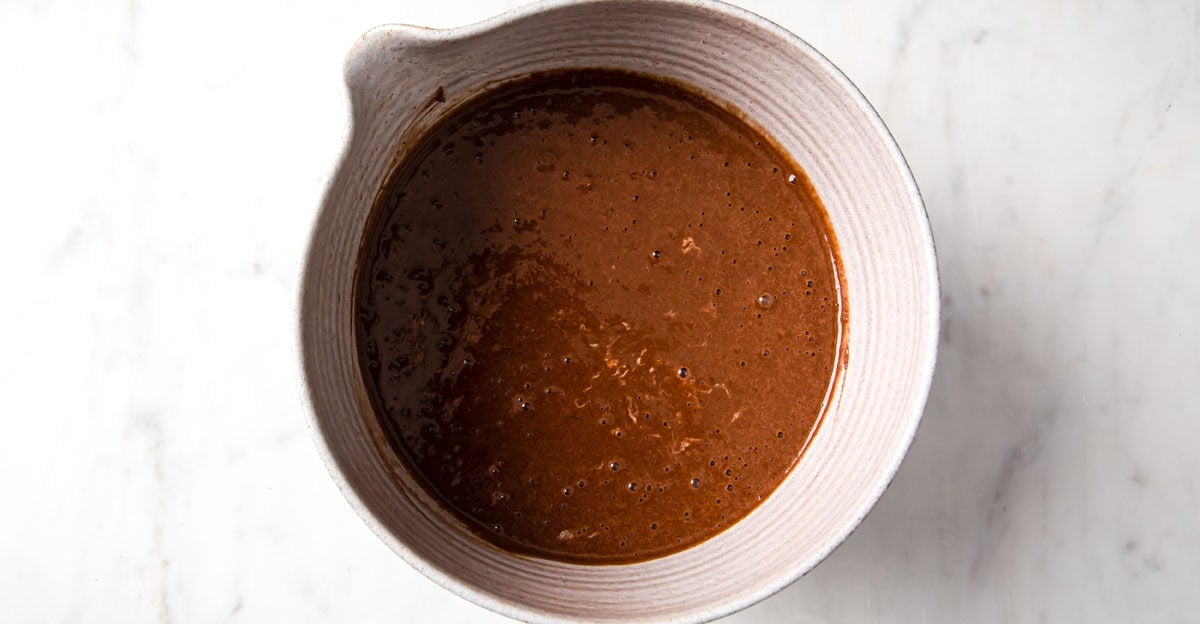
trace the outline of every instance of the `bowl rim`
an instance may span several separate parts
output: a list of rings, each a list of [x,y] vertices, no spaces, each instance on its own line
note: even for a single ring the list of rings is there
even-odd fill
[[[813,61],[814,67],[843,87],[848,99],[868,119],[902,176],[910,206],[921,209],[917,222],[921,247],[933,275],[925,297],[929,312],[923,334],[928,359],[918,364],[920,386],[914,388],[916,410],[907,417],[908,428],[896,437],[895,452],[876,488],[849,521],[837,528],[827,548],[777,576],[773,582],[699,612],[685,612],[652,620],[673,623],[710,621],[735,613],[778,593],[821,563],[859,527],[893,480],[912,443],[921,422],[933,380],[940,329],[940,274],[927,209],[909,164],[882,118],[854,83],[836,65],[804,39],[771,20],[749,10],[718,0],[656,0],[655,5],[710,12],[766,30]],[[314,252],[311,242],[316,233],[315,220],[300,270],[296,315],[295,350],[303,372],[298,376],[309,432],[328,473],[356,514],[381,541],[416,571],[457,596],[503,616],[530,622],[562,622],[574,619],[516,603],[467,584],[421,558],[387,529],[343,473],[315,412],[303,341],[304,298],[308,271]],[[537,0],[471,24],[447,28],[434,28],[405,24],[383,24],[367,30],[348,50],[344,64],[348,78],[356,63],[377,40],[400,33],[413,42],[437,44],[461,40],[503,29],[538,14],[581,6],[610,4],[612,0]],[[331,172],[318,205],[318,215],[338,177]],[[350,149],[351,136],[347,134],[335,166],[335,173]],[[354,123],[348,93],[343,93],[347,127]]]

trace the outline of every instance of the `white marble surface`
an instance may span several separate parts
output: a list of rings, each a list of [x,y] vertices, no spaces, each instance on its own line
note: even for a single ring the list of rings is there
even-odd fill
[[[13,622],[486,622],[500,619],[434,586],[386,550],[345,504],[320,463],[305,425],[294,348],[295,289],[308,228],[346,129],[339,113],[342,55],[361,31],[385,21],[447,26],[474,21],[518,4],[509,0],[347,3],[130,0],[123,4],[10,0],[0,3],[0,328],[0,619]],[[772,599],[730,618],[731,622],[1200,621],[1200,203],[1200,4],[1192,0],[1096,3],[1079,0],[831,2],[745,1],[741,3],[805,37],[844,69],[880,110],[910,160],[928,205],[940,255],[945,319],[939,366],[922,429],[895,482],[860,529],[815,571]]]

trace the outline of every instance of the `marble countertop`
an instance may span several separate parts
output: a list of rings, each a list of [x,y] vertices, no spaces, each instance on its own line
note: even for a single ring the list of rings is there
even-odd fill
[[[0,613],[11,622],[488,622],[502,619],[437,588],[390,553],[347,506],[319,460],[306,426],[294,341],[297,280],[310,223],[346,132],[340,113],[343,53],[363,30],[387,21],[451,27],[515,7],[515,0],[341,3],[130,0],[122,4],[10,0],[0,4],[0,277],[6,294],[0,310],[0,502]],[[908,157],[925,197],[939,251],[944,321],[938,371],[918,438],[893,484],[861,527],[822,565],[777,596],[728,619],[732,622],[1195,622],[1200,606],[1200,228],[1200,4],[1190,0],[1150,2],[803,2],[760,0],[740,3],[800,34],[837,63],[876,105]]]

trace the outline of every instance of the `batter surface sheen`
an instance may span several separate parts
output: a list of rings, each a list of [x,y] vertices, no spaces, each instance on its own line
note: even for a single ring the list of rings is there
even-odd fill
[[[780,484],[801,456],[820,418],[837,366],[843,314],[837,282],[835,246],[821,204],[801,170],[741,118],[692,93],[653,79],[617,72],[583,70],[532,76],[491,91],[449,113],[400,165],[385,187],[364,237],[354,302],[360,361],[375,410],[394,450],[435,498],[465,524],[498,547],[551,559],[583,563],[631,563],[676,552],[713,536],[748,514]]]

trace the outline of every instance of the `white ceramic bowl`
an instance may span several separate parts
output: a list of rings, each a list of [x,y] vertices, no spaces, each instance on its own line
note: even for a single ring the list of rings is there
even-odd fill
[[[935,361],[939,300],[933,244],[918,189],[895,142],[871,106],[838,69],[802,40],[763,18],[724,4],[705,1],[581,1],[538,3],[476,25],[444,31],[391,25],[368,32],[354,47],[346,66],[353,131],[315,225],[303,281],[300,318],[301,344],[318,444],[333,476],[353,506],[385,543],[417,569],[457,594],[506,615],[530,621],[605,620],[692,622],[719,617],[763,599],[809,571],[854,529],[884,490],[905,454],[920,420]],[[679,80],[741,111],[804,168],[827,208],[840,247],[843,294],[849,316],[844,369],[816,436],[793,472],[775,492],[746,518],[712,539],[672,556],[635,564],[611,566],[574,565],[514,555],[486,544],[433,502],[390,449],[374,417],[357,364],[352,326],[351,289],[361,236],[375,197],[400,156],[446,109],[491,85],[538,70],[585,67],[620,68]]]

